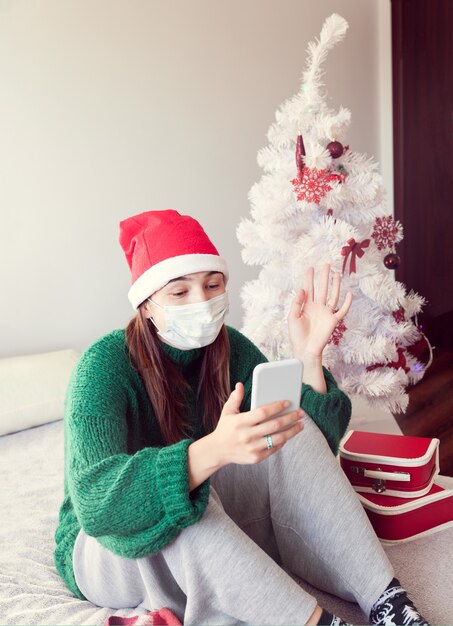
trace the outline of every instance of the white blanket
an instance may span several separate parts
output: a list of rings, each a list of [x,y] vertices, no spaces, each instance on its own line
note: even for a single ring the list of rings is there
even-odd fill
[[[0,509],[1,513],[0,536],[0,623],[10,625],[103,624],[107,615],[131,616],[146,613],[135,609],[112,611],[75,598],[60,578],[53,564],[54,534],[58,519],[58,512],[63,496],[63,422],[60,420],[13,434],[0,437]],[[396,574],[407,589],[421,611],[431,624],[453,624],[453,603],[451,592],[453,585],[453,528],[403,544],[384,547],[394,565]],[[355,624],[366,622],[358,606],[314,589],[305,583],[300,583],[317,597],[321,605]]]

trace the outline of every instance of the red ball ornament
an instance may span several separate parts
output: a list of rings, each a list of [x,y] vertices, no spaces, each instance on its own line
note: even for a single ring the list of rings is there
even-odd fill
[[[430,359],[430,353],[429,344],[425,334],[421,332],[418,340],[414,343],[408,346],[407,346],[406,350],[421,363],[426,366]]]
[[[384,264],[387,269],[395,269],[399,267],[400,263],[400,257],[395,253],[389,253],[391,254],[387,254],[384,258]]]
[[[342,156],[344,150],[343,146],[340,142],[336,141],[331,141],[327,146],[328,151],[329,150],[330,154],[333,159],[340,158],[338,157]]]

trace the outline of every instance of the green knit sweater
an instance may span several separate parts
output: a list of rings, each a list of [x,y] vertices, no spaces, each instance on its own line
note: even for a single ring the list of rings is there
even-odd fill
[[[190,492],[186,449],[196,439],[204,435],[200,408],[196,404],[195,397],[204,348],[183,351],[161,343],[165,353],[176,364],[193,389],[187,408],[187,422],[192,426],[192,436],[173,445],[165,445],[141,376],[132,366],[123,328],[101,337],[82,354],[71,375],[65,399],[64,428],[65,463],[64,472],[64,498],[59,513],[59,524],[55,532],[54,562],[59,573],[70,590],[80,599],[86,599],[78,588],[73,573],[72,556],[75,540],[81,527],[110,551],[127,558],[139,558],[162,550],[182,529],[197,522],[204,513],[209,497],[209,479]],[[309,385],[303,384],[300,407],[317,422],[335,455],[350,418],[351,406],[349,398],[338,388],[332,375],[323,367],[327,388],[327,394],[316,393]],[[237,330],[227,326],[230,343],[230,371],[231,389],[239,381],[244,383],[245,393],[240,412],[250,410],[252,374],[255,365],[267,360],[257,347]]]

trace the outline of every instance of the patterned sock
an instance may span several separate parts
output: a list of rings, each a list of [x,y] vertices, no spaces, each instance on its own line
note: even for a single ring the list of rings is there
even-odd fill
[[[375,626],[388,626],[392,625],[407,626],[430,626],[419,613],[412,601],[408,598],[407,593],[404,588],[402,588],[398,579],[394,577],[384,592],[378,599],[373,606],[370,613],[370,619]]]
[[[331,614],[327,611],[324,608],[318,623],[318,626],[351,626],[339,618]]]

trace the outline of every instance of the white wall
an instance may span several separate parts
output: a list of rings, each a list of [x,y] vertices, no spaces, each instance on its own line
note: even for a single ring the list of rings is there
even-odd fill
[[[378,5],[378,90],[379,105],[378,116],[379,140],[379,150],[375,158],[379,157],[380,169],[387,196],[387,205],[390,212],[394,215],[394,186],[393,163],[393,112],[392,89],[392,56],[391,33],[391,7],[390,0],[379,0]]]
[[[242,312],[239,296],[240,285],[258,274],[258,268],[244,266],[235,232],[239,219],[249,213],[248,191],[262,173],[255,160],[258,149],[267,144],[266,133],[280,104],[298,91],[308,41],[318,35],[324,19],[334,11],[343,15],[351,25],[345,40],[334,49],[326,64],[326,83],[332,107],[347,106],[353,111],[349,145],[380,160],[382,150],[389,152],[389,143],[381,135],[388,132],[388,95],[382,96],[388,82],[379,60],[385,46],[390,45],[387,0],[141,0],[0,0],[0,213],[0,293],[1,305],[0,356],[6,356],[73,347],[81,350],[110,329],[124,327],[134,313],[126,297],[131,277],[118,241],[118,222],[127,216],[151,209],[175,208],[198,218],[230,265],[232,308],[227,322],[240,328]]]

